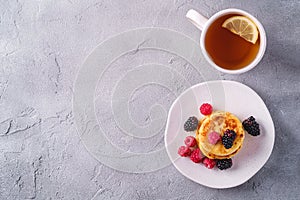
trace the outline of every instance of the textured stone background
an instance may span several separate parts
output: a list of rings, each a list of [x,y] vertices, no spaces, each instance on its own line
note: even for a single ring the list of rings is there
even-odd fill
[[[229,1],[215,0],[181,1],[177,0],[143,1],[130,0],[126,1],[68,0],[0,0],[0,136],[0,199],[212,199],[300,199],[299,123],[300,115],[300,48],[300,3],[296,0]],[[119,172],[99,163],[86,151],[79,138],[73,118],[72,105],[73,84],[77,73],[86,56],[100,43],[112,35],[131,29],[141,27],[163,27],[179,31],[197,41],[201,33],[183,17],[188,9],[195,8],[207,16],[227,7],[234,7],[247,10],[259,19],[265,27],[268,38],[268,47],[264,58],[256,68],[245,74],[236,76],[220,74],[222,79],[236,80],[248,85],[257,91],[265,101],[272,115],[276,129],[276,140],[274,150],[267,164],[252,178],[244,184],[232,189],[221,190],[209,189],[193,182],[184,177],[171,165],[161,170],[145,174],[135,174]],[[166,90],[152,86],[137,93],[136,105],[132,105],[133,118],[139,118],[139,113],[133,110],[143,104],[143,99],[155,98],[168,95]],[[163,141],[159,138],[150,142],[150,146],[146,146],[147,151],[163,145]],[[176,97],[171,95],[161,103],[168,107]],[[202,78],[191,75],[192,83],[200,82]],[[127,147],[131,151],[142,152],[143,149]],[[103,80],[100,85],[110,84],[110,80]],[[147,119],[146,113],[140,114]]]

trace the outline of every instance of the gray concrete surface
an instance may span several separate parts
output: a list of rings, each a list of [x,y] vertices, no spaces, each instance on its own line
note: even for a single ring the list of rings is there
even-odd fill
[[[0,199],[177,199],[300,199],[299,121],[300,117],[300,36],[300,4],[298,0],[224,1],[209,0],[205,1],[193,1],[165,0],[155,1],[59,0],[29,0],[0,0],[0,7],[0,149]],[[250,12],[260,20],[265,27],[268,38],[268,47],[264,58],[256,68],[242,75],[230,75],[220,74],[221,79],[235,80],[249,85],[262,97],[270,111],[276,127],[276,140],[273,152],[268,162],[256,175],[244,184],[235,188],[223,190],[210,189],[193,182],[181,175],[172,165],[154,172],[141,174],[120,172],[101,164],[88,153],[80,140],[74,121],[74,114],[72,109],[73,87],[78,71],[86,56],[100,43],[112,35],[128,30],[141,27],[162,27],[178,31],[197,41],[201,33],[187,21],[184,16],[188,9],[195,8],[207,16],[227,7],[240,8]],[[168,108],[176,97],[165,88],[155,85],[150,85],[137,91],[131,104],[132,118],[139,124],[147,123],[151,103],[149,99]],[[162,133],[143,144],[122,143],[123,149],[135,152],[147,152],[163,146]],[[154,60],[173,65],[172,56],[149,51],[140,54],[140,60],[150,62]],[[190,68],[180,61],[173,64],[192,84],[203,81],[203,77],[195,76]],[[106,94],[117,79],[112,73],[118,72],[112,69],[99,83],[97,92]],[[108,136],[118,128],[106,124],[105,129]],[[101,106],[96,103],[96,107],[101,120]]]

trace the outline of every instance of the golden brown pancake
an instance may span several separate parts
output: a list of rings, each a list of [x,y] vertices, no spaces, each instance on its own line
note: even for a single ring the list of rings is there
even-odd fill
[[[215,155],[211,153],[205,151],[202,147],[203,146],[199,146],[200,149],[203,154],[207,157],[211,159],[226,159],[231,158],[236,155],[239,151],[241,149],[242,145],[236,150],[236,151],[229,155],[225,156],[221,156]]]
[[[204,155],[210,158],[214,157],[219,159],[231,157],[237,153],[242,146],[245,136],[242,124],[238,118],[229,112],[217,111],[208,116],[201,120],[199,124],[200,124],[196,134],[198,145],[201,149]],[[228,149],[225,148],[221,140],[215,144],[209,144],[208,137],[209,133],[214,131],[220,133],[221,137],[223,134],[227,129],[236,131],[236,137],[232,147]]]

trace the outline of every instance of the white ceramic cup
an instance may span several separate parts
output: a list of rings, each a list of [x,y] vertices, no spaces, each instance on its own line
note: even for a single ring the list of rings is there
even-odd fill
[[[263,56],[265,52],[266,48],[266,34],[264,29],[261,23],[253,16],[247,12],[239,9],[231,8],[229,9],[221,10],[208,19],[200,14],[196,11],[192,9],[187,12],[186,16],[196,27],[202,31],[200,39],[200,45],[204,56],[209,63],[215,68],[220,71],[224,73],[233,74],[238,74],[246,72],[250,70],[256,66],[259,63]],[[223,16],[229,14],[234,14],[246,16],[254,22],[259,30],[260,44],[259,50],[255,58],[251,63],[244,67],[240,69],[235,70],[231,70],[225,69],[215,63],[214,62],[209,55],[207,51],[205,46],[205,42],[206,34],[208,29],[215,20]]]

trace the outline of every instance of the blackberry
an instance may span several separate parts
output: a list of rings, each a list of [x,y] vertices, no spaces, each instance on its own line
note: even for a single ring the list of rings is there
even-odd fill
[[[242,122],[242,124],[244,128],[250,135],[255,136],[261,135],[260,134],[259,124],[256,122],[254,117],[252,116],[250,116],[250,117]]]
[[[231,158],[227,159],[217,160],[217,166],[220,170],[224,170],[230,168],[231,168],[233,163],[232,164],[232,159]]]
[[[222,137],[222,142],[225,148],[228,149],[232,147],[233,145],[233,143],[236,137],[236,135],[235,131],[227,129],[224,133],[224,135]]]
[[[189,117],[187,121],[185,122],[184,126],[184,130],[187,131],[195,131],[197,129],[198,125],[198,119],[196,117],[192,116],[193,117]]]

